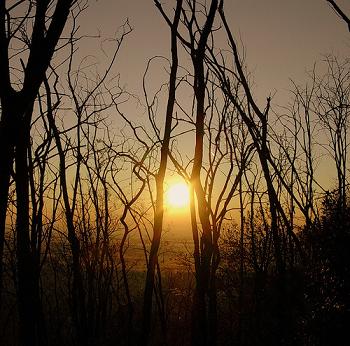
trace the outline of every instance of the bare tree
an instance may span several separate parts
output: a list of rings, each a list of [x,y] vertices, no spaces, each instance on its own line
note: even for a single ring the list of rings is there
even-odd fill
[[[268,197],[269,219],[269,228],[273,240],[274,258],[277,275],[277,290],[280,304],[285,303],[286,285],[286,272],[290,259],[286,255],[286,239],[291,239],[291,242],[297,249],[299,256],[303,257],[303,251],[298,238],[295,233],[289,216],[284,207],[281,193],[283,188],[287,194],[293,199],[303,213],[305,212],[303,207],[296,195],[294,194],[281,171],[279,166],[281,162],[278,158],[280,154],[276,158],[273,153],[270,142],[269,123],[271,103],[271,96],[267,97],[266,105],[264,109],[260,108],[254,99],[242,61],[239,55],[237,46],[230,28],[226,19],[223,7],[223,1],[221,1],[219,7],[220,16],[227,35],[232,54],[233,67],[228,66],[225,54],[216,52],[212,49],[208,50],[208,61],[209,65],[219,80],[224,92],[228,97],[239,113],[248,130],[254,145],[262,172],[264,177]],[[288,313],[285,313],[289,308],[283,309],[281,304],[276,312],[277,316],[281,319],[283,328],[278,331],[279,337],[285,338],[288,333]],[[237,79],[244,94],[237,93],[235,86]]]
[[[330,153],[334,161],[336,167],[340,209],[346,208],[347,176],[347,161],[348,139],[350,100],[350,82],[349,61],[340,62],[337,58],[327,57],[326,62],[328,70],[326,74],[320,77],[315,80],[314,110],[323,126],[329,138]]]
[[[163,225],[164,203],[164,181],[167,165],[170,139],[171,135],[176,86],[178,63],[177,40],[177,33],[182,7],[182,0],[177,1],[173,20],[170,25],[171,33],[171,68],[169,80],[169,90],[166,114],[165,117],[165,124],[164,133],[161,145],[161,154],[158,172],[156,175],[156,202],[154,216],[153,235],[149,257],[147,271],[147,275],[145,285],[143,311],[143,342],[148,343],[152,316],[152,305],[155,275],[155,271],[158,259],[158,253],[161,237]],[[162,11],[161,5],[159,1],[155,1],[156,6]]]
[[[34,102],[45,76],[46,71],[54,54],[62,32],[66,24],[70,11],[74,4],[80,4],[75,1],[62,0],[53,2],[49,1],[33,2],[18,1],[7,8],[5,1],[0,4],[0,77],[2,81],[0,89],[1,108],[0,145],[1,149],[0,182],[0,257],[2,258],[5,231],[7,203],[10,177],[14,160],[16,167],[16,173],[15,177],[17,198],[17,219],[18,277],[19,311],[21,344],[34,345],[40,342],[37,313],[32,314],[37,310],[38,290],[34,281],[35,275],[34,260],[30,249],[29,226],[29,189],[27,156],[28,152],[30,127]],[[33,24],[32,32],[28,32],[26,28]],[[12,47],[18,47],[20,54],[14,52]],[[25,16],[16,15],[20,9]],[[1,284],[2,270],[0,266],[0,286]],[[17,72],[22,76],[16,81]],[[23,63],[26,55],[27,63]],[[48,16],[51,20],[47,21]]]
[[[69,92],[73,104],[72,112],[75,116],[76,124],[68,130],[60,130],[55,119],[55,115],[59,110],[59,105],[63,107],[65,102],[57,88],[59,77],[55,70],[51,72],[56,79],[51,87],[47,79],[44,80],[46,93],[47,115],[50,130],[55,141],[59,160],[59,169],[60,183],[67,230],[67,235],[71,250],[72,260],[72,313],[78,343],[83,345],[92,344],[100,334],[103,316],[99,314],[100,309],[105,310],[102,303],[105,299],[97,296],[102,293],[95,287],[109,281],[101,280],[97,284],[96,275],[104,275],[103,272],[115,264],[108,255],[110,248],[109,230],[110,222],[107,183],[107,178],[110,169],[108,155],[111,150],[107,146],[104,150],[99,148],[99,143],[104,143],[104,137],[100,138],[100,133],[108,132],[99,128],[103,125],[102,114],[112,107],[115,101],[121,94],[121,90],[117,87],[108,89],[106,80],[110,73],[124,39],[132,30],[127,22],[121,28],[121,34],[115,41],[115,47],[103,75],[96,74],[92,83],[85,70],[74,70],[74,62],[75,42],[73,38],[75,26],[73,26],[70,43],[70,52],[67,71]],[[95,228],[87,221],[95,214]],[[70,174],[73,178],[73,185],[71,189],[68,178]],[[87,176],[86,180],[82,176],[84,171]],[[77,202],[82,203],[79,210]],[[102,190],[102,202],[99,196]]]

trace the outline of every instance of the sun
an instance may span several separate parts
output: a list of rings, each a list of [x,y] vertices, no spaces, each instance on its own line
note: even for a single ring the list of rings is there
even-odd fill
[[[166,192],[166,202],[169,207],[176,208],[183,208],[188,206],[189,204],[189,190],[187,184],[183,183],[184,182],[181,182],[170,185]]]

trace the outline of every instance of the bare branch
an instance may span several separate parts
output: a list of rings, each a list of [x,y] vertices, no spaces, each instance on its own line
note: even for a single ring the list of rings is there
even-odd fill
[[[348,25],[348,30],[350,33],[350,19],[337,4],[334,0],[326,0],[330,5],[338,16]]]

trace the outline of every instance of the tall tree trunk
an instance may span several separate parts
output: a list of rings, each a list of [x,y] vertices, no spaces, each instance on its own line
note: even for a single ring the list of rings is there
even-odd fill
[[[89,341],[90,331],[87,327],[87,319],[85,299],[86,295],[83,282],[82,270],[80,260],[80,242],[75,232],[74,217],[69,197],[66,170],[66,161],[65,152],[63,148],[59,131],[54,120],[51,96],[51,91],[47,80],[45,77],[44,82],[47,94],[47,103],[48,107],[47,114],[49,125],[53,133],[58,152],[59,160],[60,183],[62,193],[69,244],[71,249],[72,257],[73,286],[72,293],[72,305],[71,307],[78,345],[84,346],[89,345]]]
[[[12,17],[14,13],[6,8],[6,1],[0,1],[0,94],[1,110],[0,133],[0,309],[3,278],[3,258],[4,240],[6,228],[6,218],[10,176],[14,160],[14,139],[20,135],[19,130],[24,136],[28,137],[30,128],[23,129],[23,121],[26,109],[34,102],[41,84],[56,48],[57,44],[67,20],[72,5],[74,0],[58,0],[53,11],[49,1],[38,1],[35,6],[36,10],[34,17],[31,13],[19,14],[23,17]],[[22,91],[16,92],[13,88],[11,82],[11,56],[13,56],[13,40],[17,36],[11,34],[11,30],[22,30],[30,21],[32,30],[26,33],[30,39],[28,50],[23,51],[26,56],[27,64],[24,68],[24,76],[22,80]],[[14,6],[8,5],[13,9],[23,1],[19,1]],[[11,27],[16,22],[21,24],[16,28]],[[19,160],[17,164],[21,167]],[[47,20],[49,15],[51,20]],[[25,150],[21,147],[20,151]]]
[[[238,344],[242,346],[243,338],[242,339],[243,332],[243,307],[244,295],[243,297],[244,291],[244,230],[245,226],[244,213],[243,194],[242,177],[239,182],[239,197],[240,219],[240,230],[239,253],[240,257],[239,270],[239,278],[238,301],[238,317],[237,338]]]
[[[17,210],[16,226],[17,242],[18,303],[19,317],[20,344],[26,346],[43,345],[45,338],[42,337],[41,332],[44,329],[40,320],[42,316],[41,309],[41,301],[39,287],[39,268],[35,266],[35,249],[31,248],[30,236],[29,193],[29,177],[28,154],[30,139],[30,125],[33,106],[26,112],[22,126],[18,127],[18,132],[16,138],[15,164],[16,168],[15,180],[16,184]]]
[[[5,121],[6,117],[3,109],[3,118],[0,124],[0,311],[1,311],[3,279],[3,258],[4,244],[6,228],[6,217],[7,213],[8,199],[10,180],[14,157],[14,144],[12,141],[14,137],[11,134]]]
[[[205,112],[205,103],[206,79],[204,65],[204,61],[208,38],[212,30],[214,20],[218,7],[218,0],[212,0],[208,14],[199,39],[197,48],[191,46],[191,55],[194,72],[194,83],[193,87],[196,101],[196,113],[195,132],[196,132],[194,157],[191,175],[191,182],[193,185],[197,200],[199,218],[202,228],[200,265],[199,270],[196,274],[196,288],[193,308],[198,310],[193,312],[193,317],[199,320],[193,322],[194,330],[192,330],[192,342],[196,345],[215,345],[216,333],[216,322],[211,319],[209,324],[208,312],[213,318],[213,311],[208,311],[207,299],[213,302],[211,309],[214,307],[216,299],[216,290],[214,284],[210,292],[210,282],[215,283],[215,272],[211,278],[213,247],[212,229],[209,217],[209,211],[204,190],[201,181],[201,172],[203,160],[203,151]],[[194,35],[190,30],[190,35]]]
[[[152,305],[155,280],[155,271],[158,260],[158,255],[163,225],[164,203],[164,181],[167,165],[169,146],[172,126],[173,112],[175,101],[176,85],[176,81],[178,65],[177,42],[177,30],[180,18],[183,0],[178,0],[171,29],[171,52],[172,62],[169,83],[169,90],[164,133],[161,149],[161,158],[158,173],[156,176],[156,201],[153,231],[153,235],[147,271],[144,294],[143,315],[143,341],[146,345],[148,343],[151,325],[152,313]],[[156,0],[156,5],[162,12],[161,4]]]

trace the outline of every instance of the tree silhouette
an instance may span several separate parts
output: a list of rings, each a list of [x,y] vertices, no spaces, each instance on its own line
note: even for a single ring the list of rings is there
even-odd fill
[[[155,55],[148,60],[141,84],[144,97],[135,95],[122,84],[121,77],[113,74],[116,61],[125,39],[132,30],[128,20],[120,27],[114,39],[102,41],[105,64],[90,56],[79,58],[79,17],[88,5],[87,1],[50,0],[28,1],[1,1],[0,8],[0,324],[0,340],[5,345],[190,345],[342,345],[349,319],[349,217],[348,186],[349,62],[341,57],[328,56],[310,72],[305,84],[293,82],[289,100],[279,106],[269,93],[262,104],[258,100],[244,54],[222,0],[176,0],[167,4],[154,0],[153,8],[169,32],[169,57]],[[181,177],[189,186],[188,224],[167,232],[168,206],[164,198],[169,176]],[[348,16],[335,1],[326,0],[333,10],[350,27]],[[182,227],[188,227],[186,239],[177,240],[184,233]],[[180,222],[186,213],[177,210]]]
[[[40,317],[39,296],[36,270],[30,245],[29,230],[29,171],[27,157],[30,135],[30,127],[35,100],[46,73],[71,10],[76,1],[61,0],[54,3],[47,1],[33,2],[18,1],[7,9],[5,1],[0,4],[0,74],[1,84],[0,89],[1,111],[0,142],[0,155],[1,159],[0,170],[0,255],[2,259],[3,253],[9,185],[13,163],[15,163],[15,177],[17,201],[17,219],[16,223],[17,245],[19,309],[21,344],[26,345],[33,345],[44,342],[40,336]],[[23,53],[28,56],[26,63],[20,58],[13,54],[12,47],[18,45]],[[13,70],[18,70],[23,76],[19,81],[14,80]],[[24,17],[17,17],[18,6],[23,6]],[[33,28],[31,33],[25,31],[25,27],[33,22]],[[0,267],[0,290],[2,285],[2,267]],[[46,20],[48,15],[51,19],[48,25]]]

